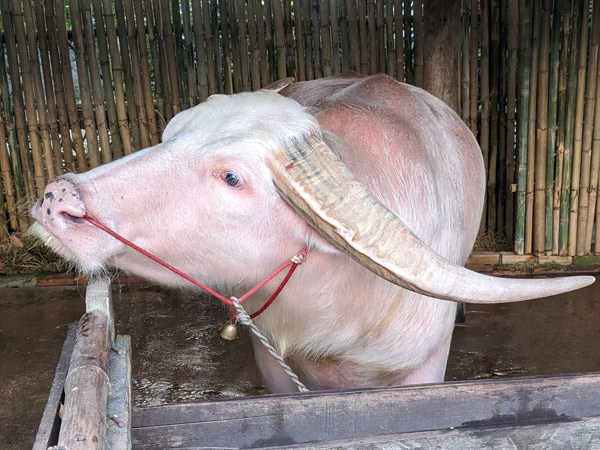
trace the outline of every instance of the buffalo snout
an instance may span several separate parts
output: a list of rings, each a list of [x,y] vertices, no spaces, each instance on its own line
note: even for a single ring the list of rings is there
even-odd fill
[[[48,184],[42,197],[35,206],[32,212],[34,218],[44,225],[51,232],[66,228],[71,224],[84,217],[86,212],[81,196],[76,186],[66,178],[60,178]]]

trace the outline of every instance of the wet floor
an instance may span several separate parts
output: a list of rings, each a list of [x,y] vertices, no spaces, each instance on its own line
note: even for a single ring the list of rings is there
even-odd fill
[[[148,285],[114,286],[114,302],[118,333],[132,335],[134,405],[139,406],[153,405],[197,399],[262,394],[265,390],[255,369],[248,337],[243,331],[236,342],[224,342],[218,335],[220,324],[228,317],[220,305],[194,293],[159,288]],[[452,380],[600,371],[600,284],[573,293],[546,299],[507,305],[468,306],[466,324],[456,327],[446,378]],[[0,449],[18,450],[31,448],[46,400],[67,327],[83,313],[85,289],[81,287],[67,288],[0,288]]]

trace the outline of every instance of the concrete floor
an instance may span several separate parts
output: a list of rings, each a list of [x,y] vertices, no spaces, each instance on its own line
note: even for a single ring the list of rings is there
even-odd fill
[[[221,306],[195,293],[164,289],[148,285],[114,286],[114,301],[118,333],[132,335],[134,405],[139,406],[155,405],[197,399],[263,394],[264,388],[255,368],[248,337],[244,331],[236,342],[224,342],[218,335],[220,324],[228,317]],[[446,378],[452,380],[600,371],[600,283],[580,291],[552,298],[507,305],[468,306],[466,324],[456,327]],[[67,288],[0,288],[0,442],[0,449],[18,450],[31,448],[45,403],[68,324],[78,319],[83,314],[85,287]]]

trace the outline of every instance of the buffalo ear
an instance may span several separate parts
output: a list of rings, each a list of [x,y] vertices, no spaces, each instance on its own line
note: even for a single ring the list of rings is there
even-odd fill
[[[264,90],[269,90],[278,93],[295,82],[295,79],[292,77],[286,77],[288,78],[281,79],[274,82],[262,88]]]

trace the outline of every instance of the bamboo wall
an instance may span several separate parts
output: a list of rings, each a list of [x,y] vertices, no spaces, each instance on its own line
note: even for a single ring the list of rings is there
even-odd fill
[[[47,181],[67,171],[83,171],[159,142],[162,128],[174,114],[201,101],[211,94],[253,90],[289,75],[303,81],[352,70],[363,73],[384,73],[422,87],[424,62],[428,53],[423,35],[424,1],[360,0],[91,0],[0,0],[0,236],[28,229],[27,204],[40,195]],[[600,3],[586,0],[448,0],[460,3],[461,45],[446,49],[459,59],[458,112],[478,138],[486,164],[488,187],[482,229],[513,242],[516,253],[577,254],[600,253],[600,213],[598,193],[600,158],[600,75],[598,60],[600,29]]]

